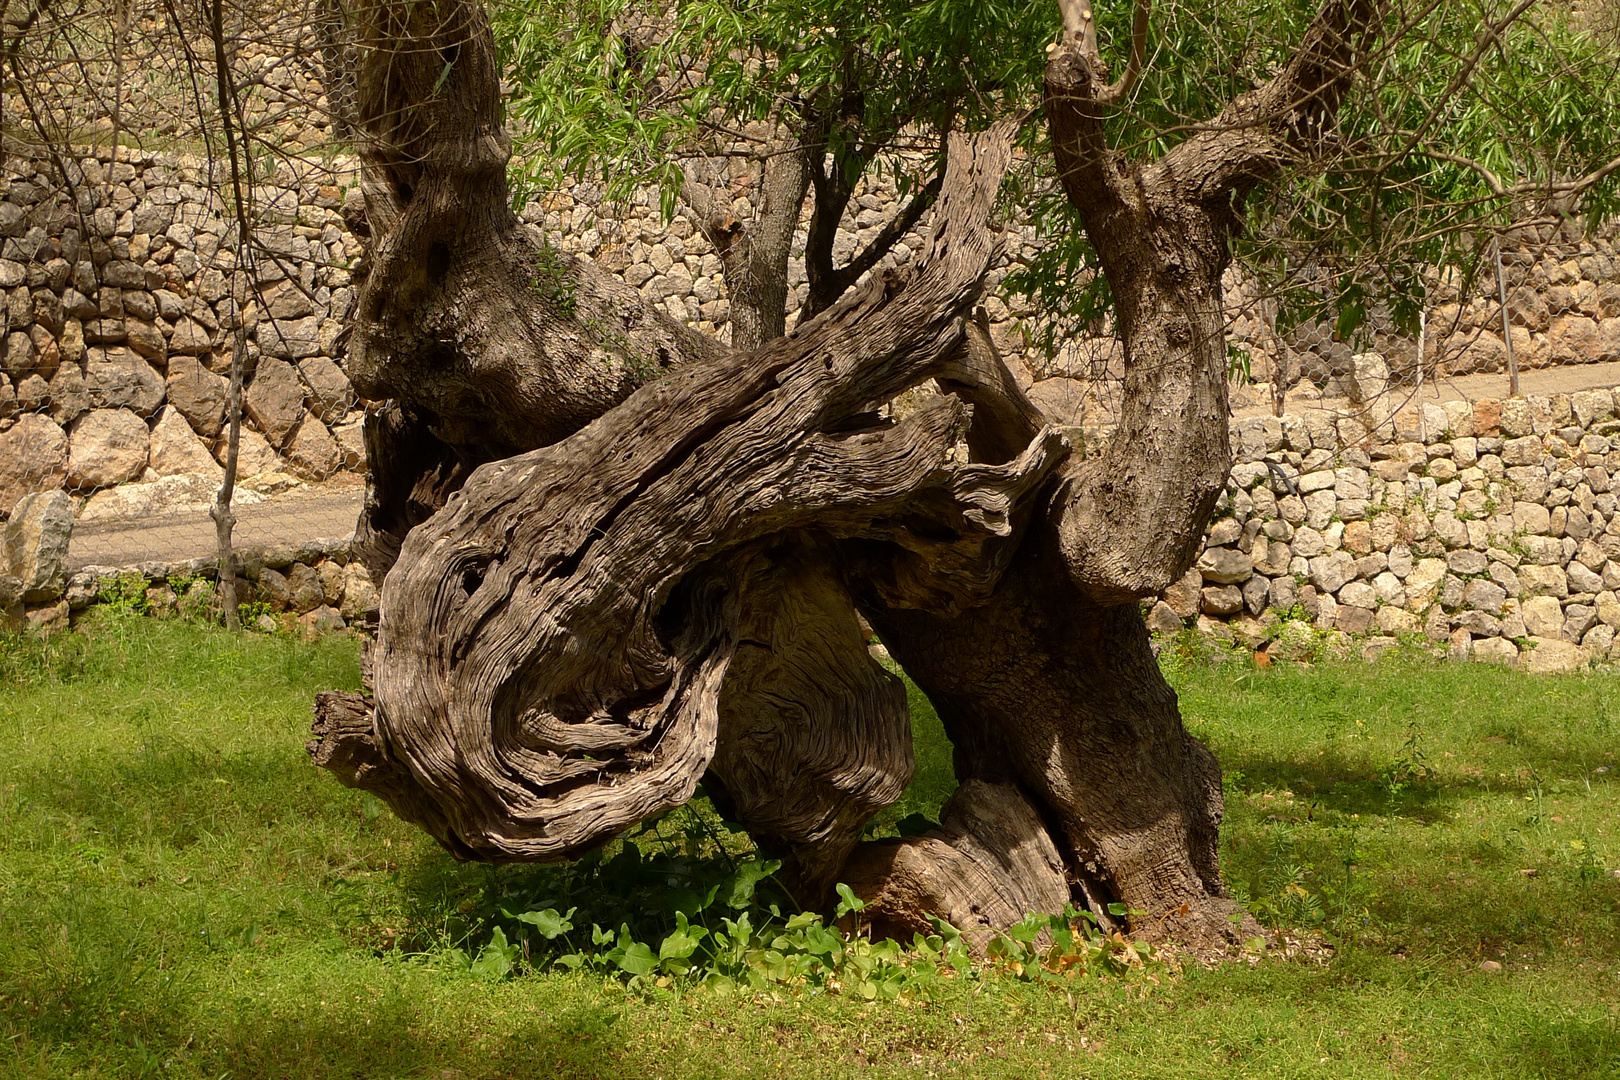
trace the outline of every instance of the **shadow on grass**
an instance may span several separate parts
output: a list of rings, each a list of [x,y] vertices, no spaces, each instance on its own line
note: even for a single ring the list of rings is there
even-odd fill
[[[111,1065],[118,1075],[227,1075],[238,1078],[426,1076],[473,1080],[484,1077],[539,1076],[565,1078],[625,1075],[631,1071],[614,1031],[622,1011],[606,1004],[561,1004],[552,1015],[526,1001],[501,1009],[497,1023],[481,1016],[471,1030],[433,1014],[431,999],[417,1000],[394,988],[372,1002],[308,1000],[268,1005],[248,999],[200,1002],[202,1009],[177,1008],[160,1014],[128,1010],[67,1032],[25,1015],[0,1013],[0,1067],[55,1058],[58,1065],[85,1063]]]
[[[1246,794],[1278,789],[1292,790],[1301,802],[1296,809],[1300,815],[1318,809],[1349,815],[1381,815],[1407,818],[1429,824],[1451,822],[1460,804],[1480,794],[1476,787],[1428,779],[1406,780],[1392,797],[1389,781],[1365,760],[1354,760],[1334,748],[1308,760],[1284,759],[1258,752],[1231,751],[1217,754],[1224,773]]]
[[[18,782],[11,795],[18,803],[59,815],[71,815],[111,843],[129,843],[137,839],[159,839],[179,850],[196,841],[204,830],[217,827],[221,814],[262,825],[303,810],[316,815],[332,812],[328,801],[339,792],[309,791],[309,782],[322,779],[283,751],[225,753],[204,745],[191,745],[165,734],[148,737],[134,753],[109,760],[94,756],[59,762],[50,774],[36,774]]]

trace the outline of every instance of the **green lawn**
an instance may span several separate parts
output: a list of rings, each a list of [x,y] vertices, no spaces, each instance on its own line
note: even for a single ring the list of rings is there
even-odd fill
[[[1620,678],[1607,673],[1535,678],[1484,665],[1445,665],[1414,656],[1306,669],[1167,658],[1190,727],[1214,747],[1228,773],[1226,874],[1270,925],[1318,928],[1335,949],[1330,963],[1271,959],[1054,989],[1001,977],[951,979],[935,993],[876,1004],[820,993],[631,989],[605,976],[549,970],[484,982],[456,962],[454,947],[488,939],[482,918],[512,897],[566,886],[567,871],[457,865],[421,835],[306,763],[303,748],[314,690],[358,686],[356,643],[230,634],[191,623],[114,615],[50,645],[0,638],[0,1076],[351,1077],[887,1077],[1620,1077],[1620,878],[1620,786],[1616,786]],[[905,802],[882,820],[933,811],[950,788],[948,748],[927,706],[914,696],[920,775]],[[649,852],[683,842],[660,831],[638,841]]]

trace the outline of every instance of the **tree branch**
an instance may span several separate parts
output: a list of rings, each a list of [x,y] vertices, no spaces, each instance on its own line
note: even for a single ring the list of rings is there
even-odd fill
[[[1131,49],[1127,64],[1119,79],[1103,90],[1100,96],[1103,103],[1114,104],[1123,100],[1129,92],[1140,73],[1144,61],[1149,23],[1151,0],[1136,0],[1133,19]]]
[[[812,287],[802,317],[813,317],[832,303],[891,251],[896,243],[916,226],[924,213],[931,207],[938,196],[943,181],[945,164],[942,160],[939,172],[915,194],[902,211],[890,218],[877,237],[843,267],[835,270],[816,287]]]
[[[1362,56],[1372,45],[1390,0],[1328,0],[1308,29],[1300,45],[1282,73],[1264,85],[1233,100],[1207,129],[1175,147],[1151,168],[1151,182],[1167,182],[1180,190],[1183,197],[1212,206],[1241,198],[1288,163],[1313,153],[1330,129]]]

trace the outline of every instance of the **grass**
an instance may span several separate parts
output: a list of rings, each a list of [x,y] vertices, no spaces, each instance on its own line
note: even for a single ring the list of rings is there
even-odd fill
[[[1004,979],[960,980],[932,999],[870,1005],[843,996],[632,990],[602,976],[551,970],[489,983],[449,960],[453,944],[475,944],[481,911],[559,871],[457,865],[417,832],[306,763],[302,749],[313,691],[359,684],[354,642],[245,635],[115,612],[51,644],[0,638],[0,1077],[683,1077],[1583,1077],[1620,1076],[1620,879],[1620,790],[1615,783],[1620,679],[1609,673],[1537,678],[1483,665],[1443,665],[1415,655],[1304,669],[1166,654],[1190,728],[1214,747],[1227,771],[1226,874],[1268,923],[1318,929],[1336,949],[1328,964],[1272,959],[1180,973],[1155,983],[1088,980],[1069,992]],[[926,703],[915,697],[919,780],[886,819],[934,811],[950,789],[949,750]]]

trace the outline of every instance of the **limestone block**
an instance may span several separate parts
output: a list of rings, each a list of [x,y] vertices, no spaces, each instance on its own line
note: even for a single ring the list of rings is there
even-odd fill
[[[1301,526],[1295,533],[1291,548],[1293,555],[1309,559],[1320,555],[1328,550],[1326,539],[1321,532],[1309,526]]]
[[[146,422],[129,409],[104,408],[90,411],[75,421],[71,433],[67,477],[67,486],[80,490],[91,490],[113,486],[139,477],[147,465],[150,437]]]
[[[1516,664],[1519,659],[1519,649],[1512,641],[1502,637],[1496,637],[1474,641],[1472,647],[1472,658],[1477,661],[1505,664]]]
[[[1492,580],[1476,579],[1465,583],[1463,603],[1471,609],[1496,615],[1500,614],[1503,604],[1508,599],[1508,591]]]
[[[1598,621],[1594,607],[1590,605],[1578,604],[1570,604],[1564,608],[1564,619],[1562,634],[1564,639],[1573,642],[1580,642],[1586,633],[1596,625]]]
[[[85,380],[91,403],[97,409],[128,409],[141,416],[151,416],[163,404],[165,393],[164,379],[147,361],[127,348],[89,348]]]
[[[1196,563],[1196,568],[1205,580],[1222,584],[1235,584],[1246,580],[1253,574],[1253,564],[1249,556],[1234,548],[1215,547],[1205,549]]]
[[[279,468],[280,460],[273,449],[262,435],[244,425],[240,430],[237,477],[246,478],[274,471]],[[217,462],[224,466],[228,450],[227,439],[220,438],[212,451]]]
[[[1571,407],[1577,421],[1582,428],[1590,428],[1593,423],[1611,419],[1614,415],[1614,401],[1612,391],[1608,389],[1577,391],[1571,395]]]
[[[1374,625],[1374,612],[1368,608],[1339,605],[1336,612],[1335,628],[1348,634],[1359,634],[1368,632]]]
[[[1161,600],[1156,603],[1150,611],[1146,621],[1149,631],[1164,633],[1172,633],[1180,631],[1185,627],[1182,620],[1167,603]]]
[[[1279,540],[1269,540],[1263,536],[1257,537],[1251,554],[1256,572],[1269,577],[1277,577],[1287,573],[1294,554],[1289,545]]]
[[[351,619],[364,616],[378,606],[378,594],[365,567],[357,562],[352,562],[344,567],[344,588],[341,609],[343,616]]]
[[[200,356],[209,352],[212,346],[211,336],[208,330],[193,318],[185,317],[178,321],[168,339],[167,346],[170,353],[193,356]]]
[[[1033,384],[1028,393],[1030,399],[1045,415],[1050,423],[1062,425],[1080,424],[1083,420],[1086,410],[1086,396],[1090,385],[1082,380],[1061,377],[1042,380]]]
[[[1546,534],[1550,528],[1550,513],[1546,507],[1533,502],[1521,500],[1513,504],[1513,525],[1516,532],[1530,534]]]
[[[9,429],[0,432],[0,509],[10,513],[20,498],[31,493],[48,491],[62,486],[67,473],[68,441],[62,429],[51,417],[37,413],[21,415]]]
[[[167,369],[166,392],[169,404],[179,411],[196,433],[208,439],[216,437],[223,430],[228,402],[229,384],[227,379],[211,372],[196,358],[188,355],[171,357]]]
[[[201,474],[216,478],[223,472],[211,455],[207,446],[199,439],[186,419],[174,406],[170,405],[160,411],[151,433],[148,457],[148,464],[152,471],[160,475]]]
[[[1301,599],[1298,587],[1293,577],[1289,575],[1271,579],[1268,588],[1269,607],[1282,612],[1289,611],[1299,604]],[[1620,604],[1616,604],[1616,612],[1620,616]]]
[[[1556,538],[1544,536],[1523,536],[1517,541],[1524,552],[1523,564],[1549,566],[1565,562],[1564,542]]]
[[[1478,637],[1500,636],[1502,632],[1502,624],[1499,619],[1483,611],[1466,611],[1457,616],[1455,622],[1458,627],[1466,630],[1472,635]]]
[[[1442,581],[1439,596],[1439,603],[1448,610],[1456,609],[1462,605],[1464,586],[1460,579],[1448,573]]]
[[[1455,661],[1467,660],[1471,657],[1472,649],[1472,636],[1467,630],[1459,628],[1449,636],[1448,658]]]
[[[1613,627],[1620,628],[1620,599],[1613,590],[1606,590],[1597,594],[1594,607],[1597,617],[1603,624]]]
[[[1503,439],[1518,439],[1533,435],[1533,426],[1531,412],[1528,401],[1522,397],[1503,399],[1499,404],[1499,427]],[[1476,406],[1476,419],[1479,412]]]
[[[156,365],[163,366],[167,358],[167,343],[163,334],[152,323],[131,319],[125,321],[125,340],[132,351]]]
[[[1336,511],[1337,501],[1335,493],[1330,489],[1316,491],[1304,497],[1307,511],[1305,521],[1313,528],[1324,531],[1332,521]]]
[[[320,336],[321,321],[316,315],[300,319],[272,319],[260,324],[255,333],[260,347],[266,355],[286,360],[299,360],[319,354],[321,345]]]
[[[1230,616],[1241,610],[1243,606],[1242,591],[1235,585],[1228,584],[1206,587],[1201,590],[1201,609],[1205,614],[1213,616]]]
[[[343,452],[328,430],[313,413],[306,412],[297,427],[288,438],[284,453],[296,475],[309,480],[324,480],[343,465]]]
[[[332,433],[343,455],[343,468],[355,471],[365,471],[366,462],[363,429],[363,417],[357,416],[349,421],[334,427]]]
[[[1388,606],[1404,607],[1406,603],[1406,594],[1402,581],[1392,572],[1385,570],[1375,576],[1372,583],[1378,602]]]
[[[1604,582],[1600,575],[1578,561],[1571,561],[1565,569],[1566,577],[1570,589],[1578,593],[1596,593],[1603,590]]]
[[[251,384],[244,395],[243,408],[272,446],[281,447],[304,414],[304,389],[292,365],[286,361],[265,356],[260,358]]]
[[[1550,352],[1550,362],[1554,364],[1574,364],[1594,362],[1606,358],[1597,320],[1578,315],[1567,315],[1553,318],[1550,322],[1548,333]]]
[[[1599,624],[1588,631],[1582,639],[1581,644],[1587,651],[1590,656],[1598,660],[1611,658],[1616,636],[1614,629],[1604,624]]]
[[[1192,618],[1200,612],[1203,577],[1198,570],[1192,569],[1164,590],[1163,599],[1180,618],[1185,619]]]
[[[0,372],[14,379],[19,379],[34,372],[37,359],[37,350],[29,334],[21,331],[17,331],[6,335],[0,341]]]
[[[1374,550],[1371,537],[1371,526],[1364,520],[1348,520],[1344,522],[1341,540],[1341,547],[1355,555],[1365,555]]]
[[[1482,574],[1486,572],[1489,564],[1486,556],[1481,552],[1470,549],[1450,551],[1446,558],[1448,568],[1454,573],[1465,576]]]
[[[299,614],[304,614],[324,605],[325,597],[319,576],[314,568],[304,563],[293,563],[285,574],[288,592],[287,608]]]
[[[1422,627],[1417,617],[1409,612],[1393,606],[1387,606],[1377,609],[1375,616],[1376,625],[1385,634],[1398,634],[1417,633]]]
[[[1467,547],[1468,533],[1466,526],[1449,511],[1440,511],[1432,521],[1432,532],[1449,548]]]
[[[1332,469],[1326,469],[1305,474],[1299,478],[1296,487],[1301,496],[1309,495],[1315,492],[1333,488],[1339,480]]]
[[[1524,652],[1522,659],[1524,669],[1528,672],[1541,674],[1570,672],[1582,669],[1589,665],[1591,658],[1587,651],[1579,645],[1552,637],[1540,638],[1533,635],[1530,640],[1531,647]]]
[[[1556,597],[1541,595],[1537,595],[1524,600],[1519,610],[1529,635],[1555,638],[1560,635],[1564,621],[1563,610]]]
[[[62,491],[47,491],[22,496],[12,508],[10,518],[0,531],[0,547],[3,551],[2,570],[20,583],[20,600],[29,603],[37,603],[56,599],[64,589],[68,564],[68,552],[73,523],[72,500]]]
[[[1370,475],[1367,470],[1353,467],[1345,467],[1334,471],[1334,490],[1340,500],[1359,500],[1364,501],[1370,497]]]
[[[1229,517],[1217,520],[1211,527],[1205,541],[1206,547],[1216,547],[1236,543],[1243,533],[1243,524],[1234,518]]]
[[[1540,465],[1545,452],[1545,446],[1541,438],[1531,435],[1508,440],[1504,442],[1500,456],[1504,464],[1509,467]]]
[[[349,381],[337,364],[324,355],[302,360],[298,365],[300,374],[309,391],[308,406],[327,426],[336,425],[344,419],[355,400],[355,393]]]
[[[1255,575],[1242,584],[1241,589],[1244,605],[1249,614],[1257,616],[1264,611],[1268,603],[1270,580],[1260,575]]]
[[[1341,606],[1361,607],[1371,609],[1377,608],[1377,596],[1375,588],[1371,585],[1362,581],[1352,581],[1343,585],[1336,595]]]
[[[1348,552],[1336,551],[1309,560],[1309,574],[1311,582],[1322,593],[1336,593],[1355,575],[1355,561]]]
[[[1445,427],[1452,434],[1454,444],[1464,438],[1471,439],[1475,434],[1475,412],[1473,403],[1465,401],[1447,401],[1442,406],[1445,418]],[[1496,343],[1500,346],[1500,340]]]

